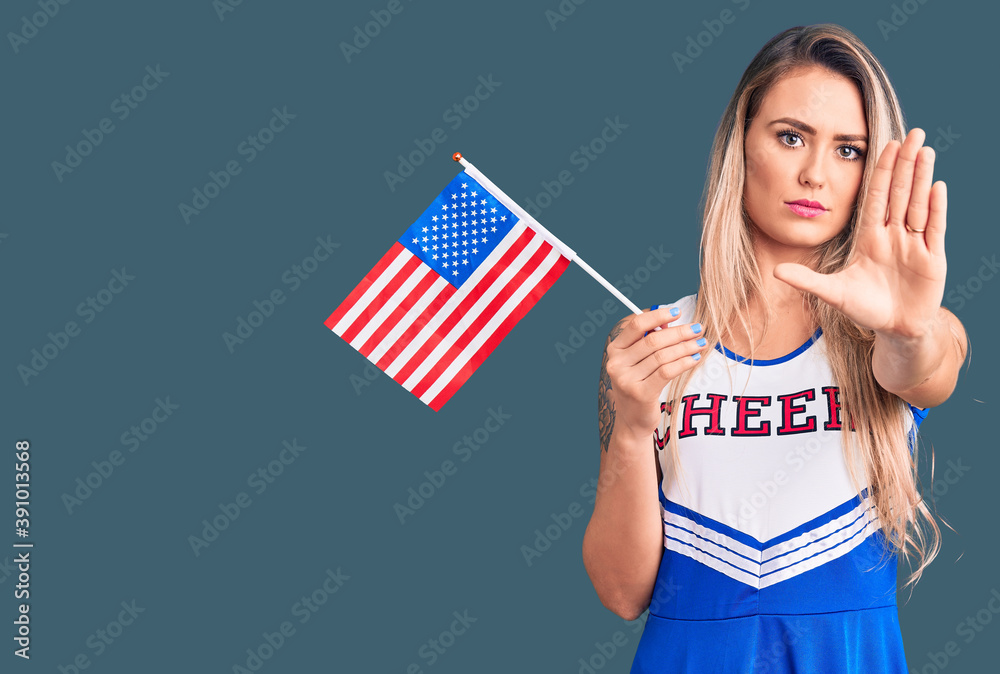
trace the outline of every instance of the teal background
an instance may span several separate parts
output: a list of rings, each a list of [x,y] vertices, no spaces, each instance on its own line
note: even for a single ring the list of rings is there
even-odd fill
[[[643,621],[628,624],[599,604],[580,554],[599,461],[595,392],[605,333],[623,306],[572,354],[555,349],[611,296],[574,264],[438,414],[378,371],[322,323],[459,169],[449,156],[458,150],[523,206],[565,169],[575,178],[538,218],[612,283],[634,273],[660,245],[673,258],[632,296],[641,307],[670,302],[697,290],[698,204],[715,127],[746,65],[770,37],[794,25],[835,22],[855,32],[885,64],[911,127],[925,128],[928,145],[949,129],[959,137],[937,154],[935,178],[949,183],[947,301],[968,329],[972,351],[953,396],[921,426],[923,450],[935,449],[938,481],[951,460],[971,468],[954,484],[938,482],[937,507],[947,521],[943,549],[899,614],[911,671],[936,672],[928,654],[958,643],[947,672],[989,672],[1000,656],[1000,627],[989,623],[967,644],[955,627],[985,608],[1000,580],[993,494],[998,458],[993,425],[998,358],[978,340],[995,332],[998,283],[989,280],[962,302],[958,290],[1000,246],[995,214],[981,195],[995,193],[995,6],[969,2],[887,2],[583,3],[553,29],[547,16],[559,2],[409,2],[349,63],[340,47],[387,2],[243,2],[220,15],[213,2],[69,2],[15,52],[9,37],[41,6],[18,0],[0,7],[4,216],[0,228],[3,375],[0,385],[0,506],[13,544],[13,447],[18,438],[32,442],[31,661],[16,658],[9,637],[0,671],[65,671],[83,653],[92,672],[231,672],[287,620],[295,629],[259,670],[265,672],[481,672],[575,672],[620,630],[626,641],[599,671],[628,672]],[[458,471],[402,525],[393,507],[450,458]],[[529,567],[520,549],[575,502],[584,513]],[[241,171],[188,223],[177,206],[234,159]],[[51,165],[107,116],[115,127],[72,172],[58,178]],[[407,179],[390,189],[383,174],[440,127],[447,138]],[[727,7],[736,18],[680,73],[671,58]],[[616,116],[629,127],[584,172],[569,157]],[[285,299],[245,342],[229,349],[222,337],[277,289]],[[71,320],[81,331],[26,385],[18,370]],[[188,541],[243,491],[250,504],[197,556]],[[70,513],[63,499],[117,449],[125,461]],[[122,121],[111,105],[158,65],[169,75]],[[88,323],[76,310],[124,268],[135,279]],[[501,84],[457,129],[443,115],[490,75]],[[237,147],[270,122],[275,107],[296,115],[252,161]],[[484,424],[492,408],[511,416],[465,463],[452,447]],[[260,494],[247,480],[294,441],[305,448]],[[302,624],[293,605],[322,586],[328,570],[349,578]],[[167,399],[177,407],[133,453],[121,438]],[[282,277],[316,249],[318,236],[340,246],[294,289]],[[420,649],[452,626],[456,610],[477,620],[432,663]],[[145,610],[99,653],[87,640],[119,617],[123,600]],[[15,579],[0,569],[0,617],[13,637]],[[896,12],[908,19],[886,38],[878,27]],[[15,554],[0,541],[0,565]]]

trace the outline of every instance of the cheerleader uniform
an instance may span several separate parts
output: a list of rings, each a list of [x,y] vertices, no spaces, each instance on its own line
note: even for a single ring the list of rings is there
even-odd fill
[[[896,603],[896,555],[881,556],[885,540],[866,486],[859,492],[853,488],[841,443],[842,433],[854,433],[840,414],[839,391],[828,363],[821,329],[802,345],[782,358],[750,361],[717,344],[693,376],[679,401],[667,401],[668,387],[660,393],[664,422],[654,436],[663,477],[658,494],[665,546],[644,629],[630,673],[759,674],[822,673],[907,674]],[[682,475],[672,466],[667,428],[678,423]],[[919,425],[928,412],[912,406],[906,420],[912,453]],[[675,302],[684,318],[694,316],[695,294]],[[867,485],[860,458],[856,469],[860,485]]]

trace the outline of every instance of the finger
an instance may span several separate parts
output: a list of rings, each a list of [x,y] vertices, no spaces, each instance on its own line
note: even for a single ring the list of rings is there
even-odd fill
[[[656,358],[657,354],[652,354],[639,365],[649,368],[649,374],[644,378],[636,382],[635,386],[639,390],[642,397],[649,398],[659,393],[671,381],[688,370],[697,366],[701,360],[695,358],[704,347],[696,346],[697,340],[693,339],[662,350],[664,352],[670,352],[678,357],[660,356],[663,362],[659,362]]]
[[[875,227],[881,229],[886,223],[888,210],[889,192],[893,170],[900,147],[899,141],[891,140],[883,149],[872,175],[869,185],[863,214],[859,224],[860,228]]]
[[[640,363],[636,365],[630,376],[631,386],[631,394],[640,399],[649,399],[659,394],[668,383],[688,370],[698,365],[700,358],[696,359],[705,348],[697,345],[697,339],[693,339],[665,348],[648,356]],[[644,378],[639,379],[640,372],[649,371]]]
[[[666,307],[670,310],[670,320],[676,324],[679,319],[680,312],[680,308],[673,305],[657,305],[651,308],[651,311]],[[667,324],[662,324],[653,328],[653,331],[658,331],[667,326]],[[645,331],[643,335],[644,336],[651,331]]]
[[[929,203],[935,156],[933,148],[927,146],[921,148],[917,156],[914,181],[906,216],[906,225],[915,230],[926,230],[929,212]],[[916,234],[905,228],[904,232],[907,237],[917,238]]]
[[[838,309],[842,308],[844,304],[844,291],[842,279],[836,274],[821,274],[804,265],[793,263],[780,263],[774,267],[773,274],[776,278],[802,291],[811,293],[823,301]]]
[[[944,244],[946,225],[947,195],[946,182],[939,181],[932,186],[930,194],[930,209],[925,236],[928,248],[932,253],[944,255]]]
[[[623,361],[628,367],[634,367],[645,359],[651,354],[661,349],[689,340],[703,337],[703,326],[699,323],[678,325],[665,328],[660,331],[652,331],[625,350]]]
[[[889,197],[887,225],[897,227],[905,232],[903,228],[907,212],[910,202],[917,154],[922,146],[925,135],[922,129],[915,128],[907,135],[897,157],[892,176]]]
[[[661,335],[657,333],[652,341],[658,342],[668,338],[672,340],[663,346],[657,347],[636,362],[633,368],[633,378],[637,380],[644,380],[656,375],[657,371],[665,365],[669,365],[677,361],[686,359],[695,362],[701,358],[700,353],[708,347],[702,331],[695,333],[690,325],[678,327],[679,340],[674,341],[674,335]],[[664,332],[676,329],[672,328]]]
[[[627,349],[643,338],[646,333],[662,325],[673,323],[679,320],[680,308],[673,305],[664,305],[654,310],[645,311],[641,314],[635,314],[624,321],[622,331],[614,338],[613,343],[617,348]],[[675,308],[679,310],[677,316],[672,315],[671,310]]]

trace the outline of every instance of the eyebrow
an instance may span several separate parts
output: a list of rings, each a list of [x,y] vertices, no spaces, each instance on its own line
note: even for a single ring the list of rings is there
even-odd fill
[[[769,126],[780,123],[787,124],[812,135],[816,135],[816,130],[812,127],[805,123],[791,118],[780,118],[770,122]],[[858,141],[867,143],[868,139],[866,135],[838,134],[833,137],[836,141]]]

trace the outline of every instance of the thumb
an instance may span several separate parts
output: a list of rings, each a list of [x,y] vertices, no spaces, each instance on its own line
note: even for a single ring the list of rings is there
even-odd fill
[[[802,264],[785,262],[775,266],[773,272],[774,277],[790,285],[799,290],[813,294],[828,304],[839,308],[840,290],[840,280],[835,274],[829,275],[819,273]]]

